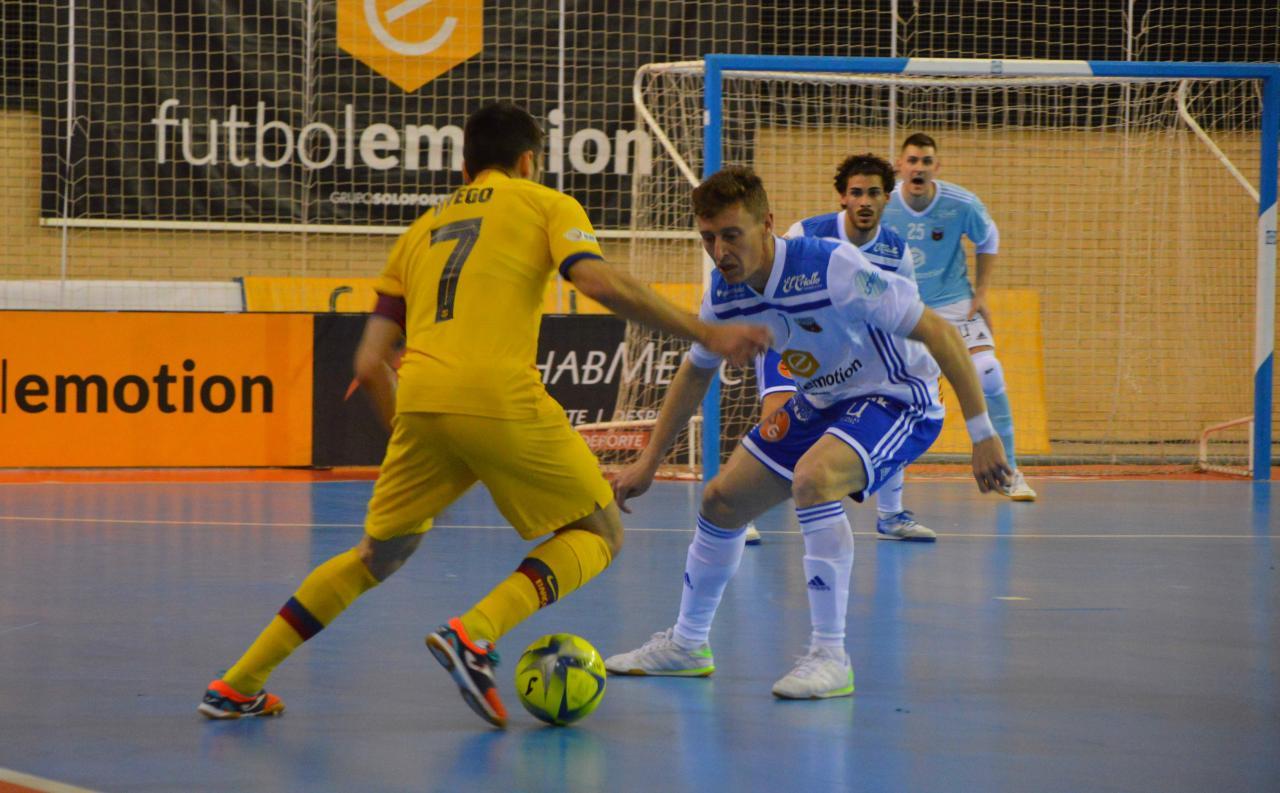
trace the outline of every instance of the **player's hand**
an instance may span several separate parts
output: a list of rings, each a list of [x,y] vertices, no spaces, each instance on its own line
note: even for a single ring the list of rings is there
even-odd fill
[[[991,331],[995,331],[990,315],[985,292],[976,292],[971,300],[970,308],[967,319],[971,320],[976,316],[980,315],[984,320]]]
[[[630,514],[631,510],[627,507],[626,503],[629,498],[640,496],[649,489],[656,473],[656,467],[641,459],[624,468],[612,478],[611,484],[618,507],[622,512]]]
[[[1001,442],[998,436],[992,436],[974,445],[972,458],[973,472],[981,492],[990,492],[1009,483],[1013,472],[1009,465]]]
[[[708,326],[706,337],[703,344],[712,352],[726,359],[734,366],[743,366],[752,362],[756,356],[766,351],[772,340],[771,334],[765,326],[738,324]]]

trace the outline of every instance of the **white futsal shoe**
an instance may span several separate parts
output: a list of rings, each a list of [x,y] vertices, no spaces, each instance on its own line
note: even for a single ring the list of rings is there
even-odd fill
[[[1036,492],[1029,486],[1020,470],[1014,472],[1008,485],[999,488],[999,492],[1005,496],[1016,502],[1034,502],[1037,498]]]
[[[908,510],[903,510],[895,514],[887,516],[878,516],[876,529],[878,540],[893,540],[917,542],[934,542],[937,538],[936,532],[920,523],[915,519],[913,513]]]
[[[805,655],[799,658],[797,664],[789,673],[774,684],[772,692],[776,697],[787,699],[816,699],[849,696],[854,692],[854,675],[848,655],[844,651],[815,646]]]
[[[688,650],[676,645],[673,636],[673,627],[655,634],[638,649],[606,658],[604,663],[608,673],[615,675],[641,675],[703,677],[711,675],[715,670],[713,655],[708,643],[704,643],[695,650]]]
[[[753,522],[746,524],[745,531],[745,545],[760,545],[762,542],[761,534]]]

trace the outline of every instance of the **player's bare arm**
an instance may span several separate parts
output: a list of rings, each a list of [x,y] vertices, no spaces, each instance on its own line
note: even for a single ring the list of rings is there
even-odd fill
[[[701,344],[709,350],[736,365],[745,365],[768,347],[770,340],[769,332],[761,326],[745,325],[710,325],[685,312],[635,279],[598,259],[583,259],[573,264],[568,275],[574,286],[582,293],[605,306],[618,315]]]
[[[646,492],[667,452],[681,430],[696,411],[718,369],[698,367],[686,358],[677,372],[669,388],[652,432],[649,444],[638,458],[614,477],[612,483],[616,501],[623,512],[630,512],[625,500]]]
[[[987,299],[989,288],[996,265],[997,253],[977,253],[974,283],[974,295],[972,299],[968,318],[972,319],[975,315],[981,315],[992,331],[995,327],[990,314]]]
[[[400,326],[394,320],[379,314],[371,314],[366,322],[354,359],[355,377],[361,388],[372,400],[377,417],[385,429],[390,429],[395,410],[395,392],[396,376],[393,366],[396,351],[403,337]]]
[[[927,307],[909,337],[923,343],[937,362],[943,374],[952,385],[960,402],[966,422],[973,420],[982,424],[987,412],[986,404],[976,372],[962,338],[952,325],[932,310]],[[999,438],[991,428],[988,434],[981,432],[976,436],[971,426],[971,437],[975,437],[972,461],[974,477],[983,493],[1006,483],[1012,473]],[[984,426],[989,427],[990,423],[987,419]]]

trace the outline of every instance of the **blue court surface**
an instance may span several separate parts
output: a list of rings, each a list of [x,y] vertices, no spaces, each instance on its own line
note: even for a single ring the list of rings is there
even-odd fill
[[[211,724],[194,711],[207,681],[239,655],[312,567],[357,542],[371,482],[0,485],[0,768],[98,791],[954,791],[1219,793],[1280,790],[1280,591],[1274,485],[1229,481],[1092,481],[1036,480],[1040,503],[1011,504],[960,481],[908,481],[907,502],[941,537],[934,546],[875,541],[871,510],[849,504],[858,541],[848,638],[858,685],[853,698],[814,702],[775,701],[769,690],[802,650],[809,632],[800,535],[789,507],[762,518],[765,545],[748,549],[711,634],[718,670],[711,679],[611,678],[600,710],[574,728],[547,728],[519,709],[510,680],[520,650],[543,632],[580,633],[606,654],[628,650],[673,622],[698,498],[695,485],[662,482],[635,504],[624,553],[602,577],[534,617],[503,640],[502,690],[513,716],[510,730],[495,732],[472,714],[422,644],[425,632],[466,607],[517,565],[525,547],[479,489],[447,511],[413,560],[280,666],[268,686],[288,703],[283,718]]]

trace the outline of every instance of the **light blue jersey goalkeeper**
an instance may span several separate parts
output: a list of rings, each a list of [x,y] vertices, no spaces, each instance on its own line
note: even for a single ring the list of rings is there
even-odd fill
[[[965,250],[960,239],[965,235],[974,243],[978,253],[998,253],[999,231],[980,199],[972,193],[954,184],[940,180],[934,180],[936,191],[933,201],[923,212],[916,212],[903,201],[900,186],[894,190],[882,216],[882,223],[897,232],[909,246],[921,299],[930,307],[941,306],[972,298],[973,291],[969,280]]]

